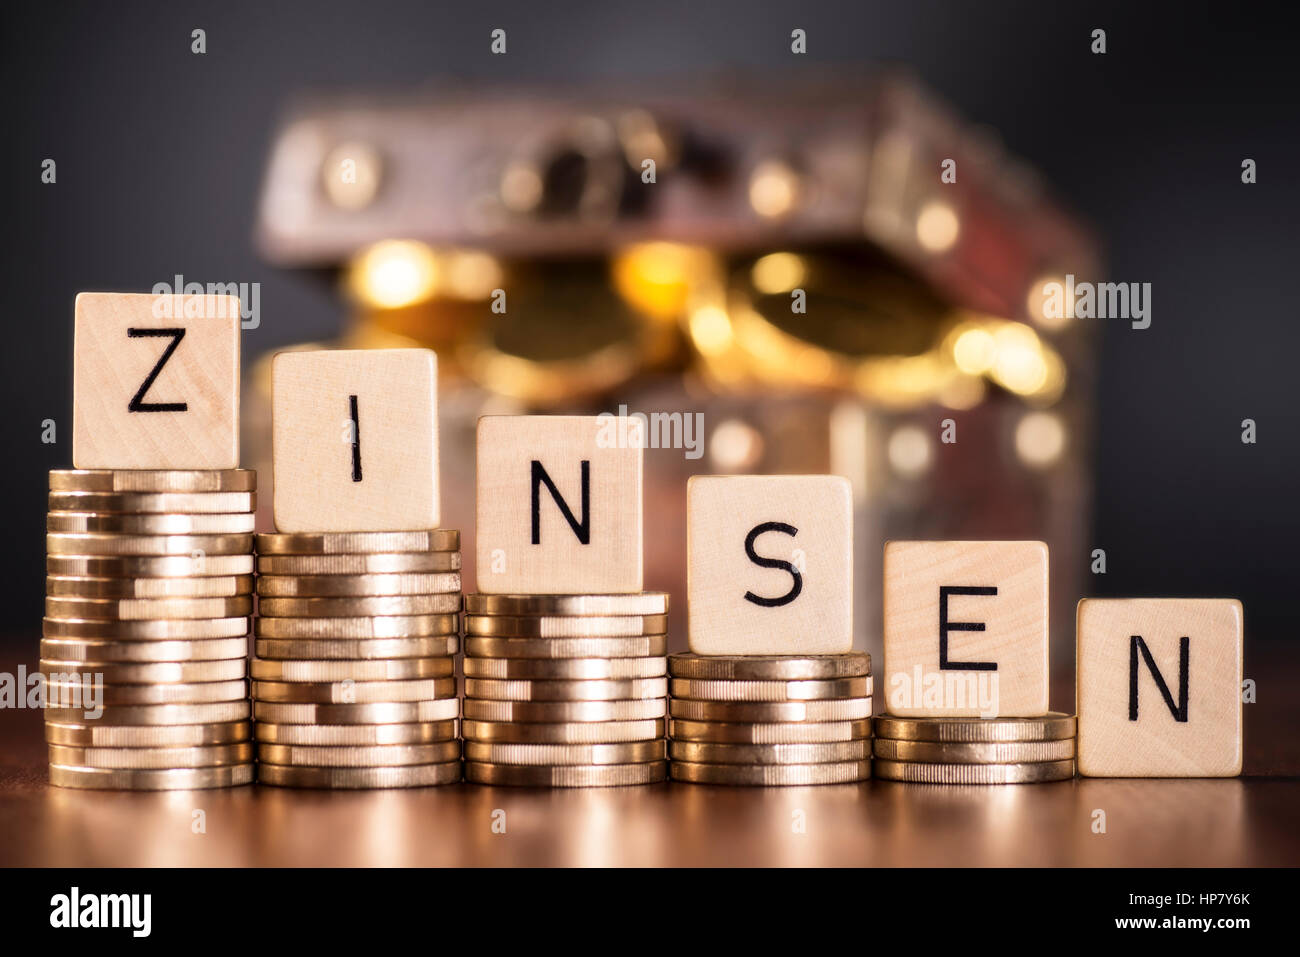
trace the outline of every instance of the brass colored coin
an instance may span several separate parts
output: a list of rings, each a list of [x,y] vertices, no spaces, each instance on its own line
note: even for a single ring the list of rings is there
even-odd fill
[[[460,610],[461,598],[459,593],[429,595],[335,598],[262,598],[259,602],[259,614],[272,617],[311,617],[415,616],[454,614]]]
[[[467,636],[466,641],[466,657],[516,659],[554,659],[592,658],[656,657],[665,655],[667,642],[666,635],[631,637],[552,639],[522,638],[496,638]]]
[[[627,594],[515,595],[493,594],[466,594],[466,612],[476,615],[529,616],[632,616],[665,615],[668,609],[668,594],[659,592],[642,592]]]
[[[1069,760],[1029,763],[989,764],[955,764],[919,763],[879,759],[874,762],[877,779],[918,783],[968,785],[1032,783],[1065,780],[1074,778],[1074,760]]]
[[[550,723],[524,723],[465,720],[463,732],[466,740],[494,743],[543,744],[600,744],[650,740],[664,737],[665,721],[660,718],[645,720]]]
[[[282,576],[260,575],[258,582],[258,595],[266,597],[346,597],[424,595],[454,592],[458,594],[462,586],[460,573],[406,574]]]
[[[805,656],[706,656],[689,653],[680,653],[669,656],[669,670],[672,677],[702,680],[733,681],[761,681],[824,680],[871,675],[870,655],[863,653]]]
[[[132,790],[186,790],[245,785],[251,783],[254,777],[253,764],[246,764],[214,767],[155,770],[122,770],[50,765],[50,782],[52,786],[86,789]]]
[[[761,702],[718,702],[673,698],[670,702],[671,717],[694,721],[759,722],[808,722],[855,721],[871,717],[872,699],[868,697],[807,701]]]
[[[49,638],[73,638],[97,641],[120,641],[137,642],[232,638],[248,636],[250,624],[246,616],[227,618],[120,621],[104,620],[45,618],[43,622],[43,636]]]
[[[693,763],[759,765],[795,765],[868,760],[871,756],[871,742],[865,738],[853,741],[840,742],[779,744],[738,744],[703,742],[672,741],[669,746],[669,755],[673,760]]]
[[[251,595],[223,598],[97,599],[46,597],[45,610],[48,618],[108,621],[135,621],[213,619],[248,616],[252,614],[253,604]]]
[[[462,747],[457,739],[428,744],[360,746],[305,746],[262,743],[257,746],[258,761],[279,765],[315,767],[393,767],[409,765],[422,765],[460,760]]]
[[[179,513],[159,513],[147,514],[52,511],[47,514],[47,531],[63,533],[108,533],[141,536],[172,535],[219,535],[252,534],[255,526],[255,516],[252,512],[187,514]]]
[[[116,685],[104,685],[94,692],[99,703],[106,706],[167,705],[173,704],[184,705],[244,701],[248,696],[248,682],[240,680],[193,683]],[[72,700],[74,694],[84,701],[84,692],[94,686],[79,682],[46,682],[47,697],[51,707],[73,707],[60,702]]]
[[[946,764],[993,764],[1026,763],[1071,760],[1075,757],[1075,739],[1071,738],[1045,741],[1024,741],[969,743],[910,741],[882,738],[875,740],[874,757],[895,761]]]
[[[44,659],[40,660],[40,671],[50,680],[59,681],[55,676],[72,672],[84,674],[89,673],[102,676],[102,680],[111,685],[160,684],[224,682],[244,679],[249,671],[246,657],[228,659],[170,662],[127,663],[90,661],[72,662],[65,660]]]
[[[138,578],[176,578],[181,579],[211,576],[240,576],[253,574],[254,558],[252,554],[212,555],[200,554],[160,556],[117,556],[49,555],[45,561],[48,575],[69,576]]]
[[[300,618],[281,618],[259,617],[254,624],[254,634],[259,638],[277,639],[342,640],[398,639],[457,636],[459,629],[459,617],[454,614],[418,615]],[[264,603],[261,609],[263,615],[267,614]]]
[[[251,677],[263,681],[297,682],[382,681],[440,678],[454,675],[454,660],[450,655],[437,657],[393,659],[317,660],[286,660],[254,658],[251,664]]]
[[[314,532],[258,534],[257,539],[257,550],[260,555],[320,555],[410,552],[441,552],[458,551],[460,547],[460,531],[449,529],[383,532]]]
[[[90,533],[61,533],[51,532],[46,535],[47,552],[52,555],[174,556],[242,554],[251,552],[253,536],[249,534],[213,535],[125,535]]]
[[[45,723],[45,740],[50,744],[80,747],[137,748],[205,747],[236,743],[251,740],[253,724],[248,720],[194,725],[150,726],[99,726],[93,720],[77,724]]]
[[[605,787],[643,785],[664,781],[667,776],[667,762],[657,760],[643,763],[595,765],[572,765],[556,767],[496,764],[467,760],[465,767],[465,781],[473,783],[501,786],[545,787]]]
[[[41,658],[56,662],[75,663],[81,668],[85,662],[112,663],[200,662],[222,661],[247,655],[248,642],[245,637],[201,640],[141,641],[97,640],[73,638],[43,638],[40,645]]]
[[[585,722],[634,721],[664,718],[665,698],[610,701],[562,701],[534,702],[500,701],[466,698],[463,703],[465,719],[479,721],[514,722]]]
[[[366,789],[432,786],[458,782],[462,776],[462,763],[457,760],[444,763],[391,767],[353,768],[301,767],[261,763],[258,767],[258,782],[265,785],[322,789]]]
[[[78,492],[51,491],[48,497],[48,510],[53,511],[75,511],[117,513],[167,513],[200,514],[256,512],[256,492],[153,493],[149,492]]]
[[[384,681],[294,682],[253,681],[253,696],[259,702],[341,704],[363,704],[375,702],[398,702],[421,701],[455,697],[457,692],[456,678],[446,678]]]
[[[664,697],[667,693],[668,680],[664,678],[613,680],[503,680],[466,678],[465,693],[467,697],[509,701],[598,701]]]
[[[92,718],[87,716],[84,708],[46,708],[44,714],[46,722],[61,724],[83,724],[92,723],[105,726],[118,726],[137,725],[141,726],[210,724],[247,720],[252,708],[247,700],[194,704],[172,704],[129,706],[104,706],[102,715]]]
[[[122,748],[49,745],[49,762],[54,765],[76,766],[107,769],[167,769],[223,766],[248,763],[253,757],[253,746],[251,741],[233,744],[191,747],[138,747]]]
[[[826,680],[800,680],[786,681],[708,680],[677,678],[671,680],[671,693],[675,698],[719,702],[766,702],[832,700],[871,697],[873,682],[871,676]]]
[[[602,638],[665,634],[667,629],[667,615],[635,616],[533,616],[529,617],[477,615],[467,614],[465,621],[467,635],[491,637],[547,639],[552,638]]]
[[[349,747],[434,743],[455,740],[457,736],[457,720],[444,721],[361,725],[300,725],[256,723],[255,734],[258,742],[270,744],[328,747],[340,746]]]
[[[253,579],[251,575],[237,576],[162,578],[126,578],[102,577],[48,576],[46,580],[46,596],[103,599],[128,599],[221,598],[253,594]]]
[[[665,676],[667,668],[666,659],[662,656],[632,658],[515,659],[467,657],[464,662],[464,674],[469,678],[514,679],[567,679],[571,680],[652,678]]]
[[[804,786],[859,782],[871,777],[871,762],[867,760],[809,764],[773,765],[710,764],[673,761],[670,765],[670,774],[674,780],[703,784],[742,786]]]
[[[965,717],[958,718],[936,717],[905,718],[882,714],[876,718],[875,733],[881,737],[904,740],[970,743],[1012,741],[1040,741],[1073,738],[1076,734],[1076,717],[1058,712],[1050,712],[1045,715],[1034,717],[1003,717],[988,719]]]
[[[452,720],[459,717],[460,699],[453,697],[434,700],[345,704],[283,703],[255,701],[253,712],[256,721],[277,724],[341,725],[422,723]]]
[[[281,660],[367,660],[425,658],[455,655],[458,649],[458,639],[453,635],[409,638],[335,639],[260,639],[255,642],[255,653],[258,658]]]
[[[465,758],[469,761],[480,761],[493,764],[550,766],[630,764],[664,760],[665,756],[665,742],[661,739],[616,743],[582,744],[544,744],[494,743],[470,741],[465,742]]]
[[[256,471],[251,469],[193,470],[131,470],[97,469],[93,470],[61,469],[49,472],[49,487],[51,491],[187,493],[230,492],[250,492],[256,490]]]
[[[699,721],[672,719],[668,733],[673,740],[738,744],[791,744],[845,742],[869,738],[871,734],[871,720],[815,722],[772,722],[758,723]]]
[[[444,573],[460,571],[462,563],[460,551],[438,552],[389,552],[354,554],[304,555],[260,555],[257,560],[258,572],[264,575],[306,575],[311,576],[430,573]]]

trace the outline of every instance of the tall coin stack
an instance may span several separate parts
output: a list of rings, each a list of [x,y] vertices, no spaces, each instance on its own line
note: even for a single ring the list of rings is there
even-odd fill
[[[458,644],[461,579],[460,534],[454,529],[410,531],[258,534],[259,608],[252,673],[259,781],[264,784],[318,788],[368,788],[425,786],[460,781],[459,704],[454,665]]]
[[[667,594],[644,592],[628,594],[554,595],[471,594],[466,597],[466,631],[464,724],[466,780],[493,785],[575,787],[639,785],[666,779],[665,738]]]
[[[977,717],[924,717],[907,718],[883,715],[875,718],[874,762],[876,778],[904,782],[963,785],[1029,783],[1065,780],[1073,777],[1076,751],[1076,717],[1051,711],[1042,716],[981,719]]]
[[[247,675],[248,628],[253,602],[253,539],[256,474],[248,469],[185,471],[51,470],[47,538],[47,592],[40,665],[46,684],[46,728],[52,784],[65,787],[119,789],[188,789],[248,784],[254,777]]]
[[[707,656],[687,653],[670,655],[670,772],[673,780],[716,785],[814,785],[861,781],[871,776],[872,686],[870,655],[859,653],[807,656]]]

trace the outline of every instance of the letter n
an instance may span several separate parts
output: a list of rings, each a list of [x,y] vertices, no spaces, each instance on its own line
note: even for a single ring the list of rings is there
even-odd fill
[[[532,545],[540,544],[540,487],[544,484],[566,520],[581,543],[585,545],[590,544],[590,462],[586,460],[581,461],[581,521],[576,518],[551,478],[539,461],[531,460],[531,501]]]
[[[1175,701],[1148,647],[1141,636],[1133,635],[1131,639],[1130,652],[1129,721],[1138,720],[1138,685],[1139,653],[1146,664],[1166,704],[1177,722],[1187,723],[1188,719],[1189,658],[1190,640],[1188,636],[1180,638],[1179,653],[1179,701]]]

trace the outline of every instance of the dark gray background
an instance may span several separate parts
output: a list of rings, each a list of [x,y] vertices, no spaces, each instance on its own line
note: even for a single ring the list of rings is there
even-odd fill
[[[144,290],[170,276],[262,283],[262,327],[245,335],[245,355],[333,331],[343,310],[327,283],[263,266],[250,244],[256,194],[276,118],[291,98],[318,91],[405,90],[446,78],[495,82],[672,77],[738,68],[789,69],[789,30],[808,30],[808,63],[902,64],[970,119],[998,129],[1009,147],[1041,168],[1058,194],[1093,223],[1108,249],[1108,279],[1153,282],[1153,326],[1142,333],[1111,323],[1104,341],[1095,544],[1108,550],[1109,574],[1096,582],[1097,593],[1238,596],[1253,638],[1288,638],[1299,520],[1296,370],[1300,333],[1296,285],[1300,199],[1300,116],[1292,26],[1241,5],[870,2],[416,3],[329,0],[315,3],[101,3],[5,5],[2,56],[6,136],[3,379],[6,397],[0,597],[6,601],[5,641],[35,642],[41,610],[46,469],[70,466],[72,305],[77,290]],[[506,57],[488,55],[488,32],[499,25],[510,33]],[[1247,156],[1259,162],[1259,184],[1242,186],[1239,163]],[[1259,444],[1242,445],[1239,424],[1246,416],[1258,420]],[[1105,57],[1088,52],[1093,27],[1109,31]],[[40,444],[40,421],[58,420],[60,443]],[[40,184],[40,162],[58,160],[58,185]],[[190,54],[190,30],[207,30],[208,54]]]

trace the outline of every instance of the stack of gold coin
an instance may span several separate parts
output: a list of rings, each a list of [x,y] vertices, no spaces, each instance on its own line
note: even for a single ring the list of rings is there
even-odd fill
[[[596,595],[507,595],[473,594],[466,597],[466,631],[464,724],[466,780],[482,784],[551,787],[585,787],[647,784],[665,780],[666,624],[668,597],[664,592]]]
[[[977,717],[915,717],[878,716],[875,720],[874,758],[876,778],[916,783],[949,784],[1005,784],[1055,781],[1073,778],[1076,749],[1076,716],[1051,712],[1043,716],[982,719]]]
[[[861,653],[812,656],[708,656],[682,653],[670,656],[670,773],[674,780],[703,784],[771,786],[832,784],[860,781],[870,777],[872,688],[870,655]]]
[[[252,675],[259,783],[308,788],[373,788],[426,786],[460,781],[459,703],[455,672],[461,602],[460,535],[453,529],[382,532],[279,533],[257,535],[259,604]]]
[[[59,786],[101,789],[187,789],[246,784],[254,778],[247,676],[248,630],[253,603],[253,540],[256,476],[252,470],[51,470],[47,533],[47,592],[40,665],[44,681],[51,784]]]

